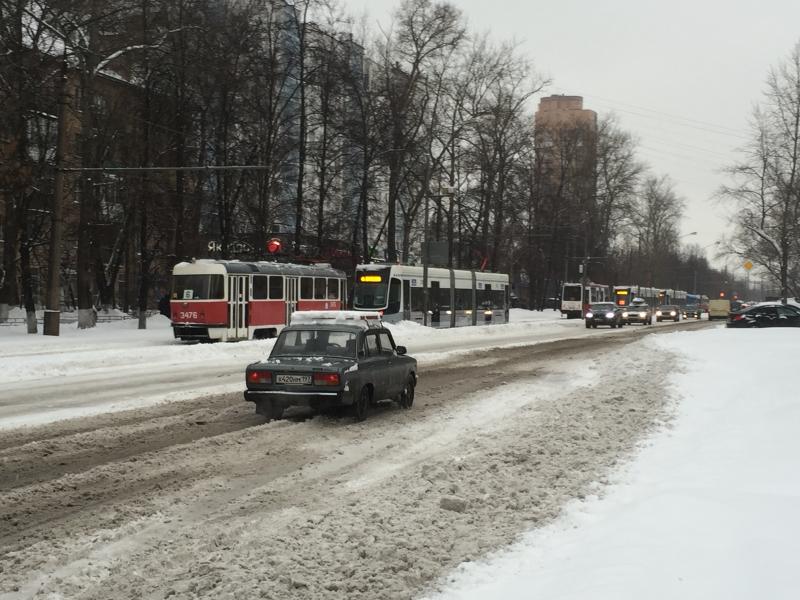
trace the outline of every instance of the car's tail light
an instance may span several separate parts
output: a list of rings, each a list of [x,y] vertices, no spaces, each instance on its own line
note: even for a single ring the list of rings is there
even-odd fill
[[[313,377],[314,385],[339,385],[340,381],[340,377],[338,373],[315,373]]]
[[[745,319],[745,316],[741,314],[737,314],[739,315],[732,315],[732,320],[735,321],[740,321]]]
[[[272,383],[272,374],[270,371],[262,370],[249,370],[247,373],[247,382],[257,384],[268,384]]]

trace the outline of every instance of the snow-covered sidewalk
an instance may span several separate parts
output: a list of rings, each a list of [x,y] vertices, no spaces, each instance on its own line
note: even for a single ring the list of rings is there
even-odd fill
[[[518,544],[481,562],[464,564],[443,582],[444,590],[430,597],[437,600],[498,598],[515,599],[739,599],[767,598],[774,600],[797,598],[800,581],[800,474],[797,467],[800,454],[800,406],[796,370],[800,333],[795,330],[710,330],[649,337],[645,343],[650,353],[673,352],[685,357],[672,376],[675,419],[645,443],[635,460],[617,473],[616,480],[596,496],[572,502],[559,521],[525,535]]]

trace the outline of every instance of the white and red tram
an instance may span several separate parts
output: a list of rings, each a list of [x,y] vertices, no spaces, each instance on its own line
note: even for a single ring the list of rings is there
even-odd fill
[[[178,263],[173,270],[171,305],[171,318],[174,336],[183,340],[216,341],[230,341],[273,337],[288,323],[292,312],[306,310],[341,310],[346,304],[346,275],[328,265],[303,265],[269,262],[247,262],[204,259]]]

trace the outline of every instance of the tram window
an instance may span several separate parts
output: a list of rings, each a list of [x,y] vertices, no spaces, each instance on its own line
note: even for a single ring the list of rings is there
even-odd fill
[[[224,299],[224,275],[213,275],[199,274],[197,275],[175,275],[173,278],[173,299],[193,300]]]
[[[505,305],[505,292],[502,290],[495,290],[491,292],[491,299],[492,303],[495,308],[503,308]]]
[[[326,284],[326,278],[314,278],[314,299],[321,300],[325,300],[327,295]]]
[[[300,299],[305,300],[310,300],[314,298],[314,279],[311,277],[300,277]]]
[[[208,299],[223,299],[225,295],[224,277],[221,275],[211,275],[209,278],[209,286]]]
[[[334,278],[329,278],[327,281],[327,299],[338,300],[339,298],[339,280]]]
[[[275,300],[279,300],[283,299],[283,276],[269,276],[269,299]]]
[[[482,290],[480,289],[476,291],[477,297],[477,303],[479,307],[486,308],[490,308],[492,305],[492,292],[490,284],[486,284]]]
[[[268,295],[268,276],[253,276],[253,291],[252,298],[257,300],[262,299],[267,299]]]
[[[391,278],[390,282],[389,299],[386,311],[387,314],[394,314],[400,312],[401,300],[401,283],[399,279]]]
[[[469,289],[455,289],[455,310],[470,310],[472,307],[472,291]]]

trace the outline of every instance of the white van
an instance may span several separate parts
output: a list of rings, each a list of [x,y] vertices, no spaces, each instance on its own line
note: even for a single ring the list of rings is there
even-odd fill
[[[727,319],[731,311],[731,302],[727,299],[710,299],[708,305],[708,310],[709,320],[722,319],[728,320]]]

